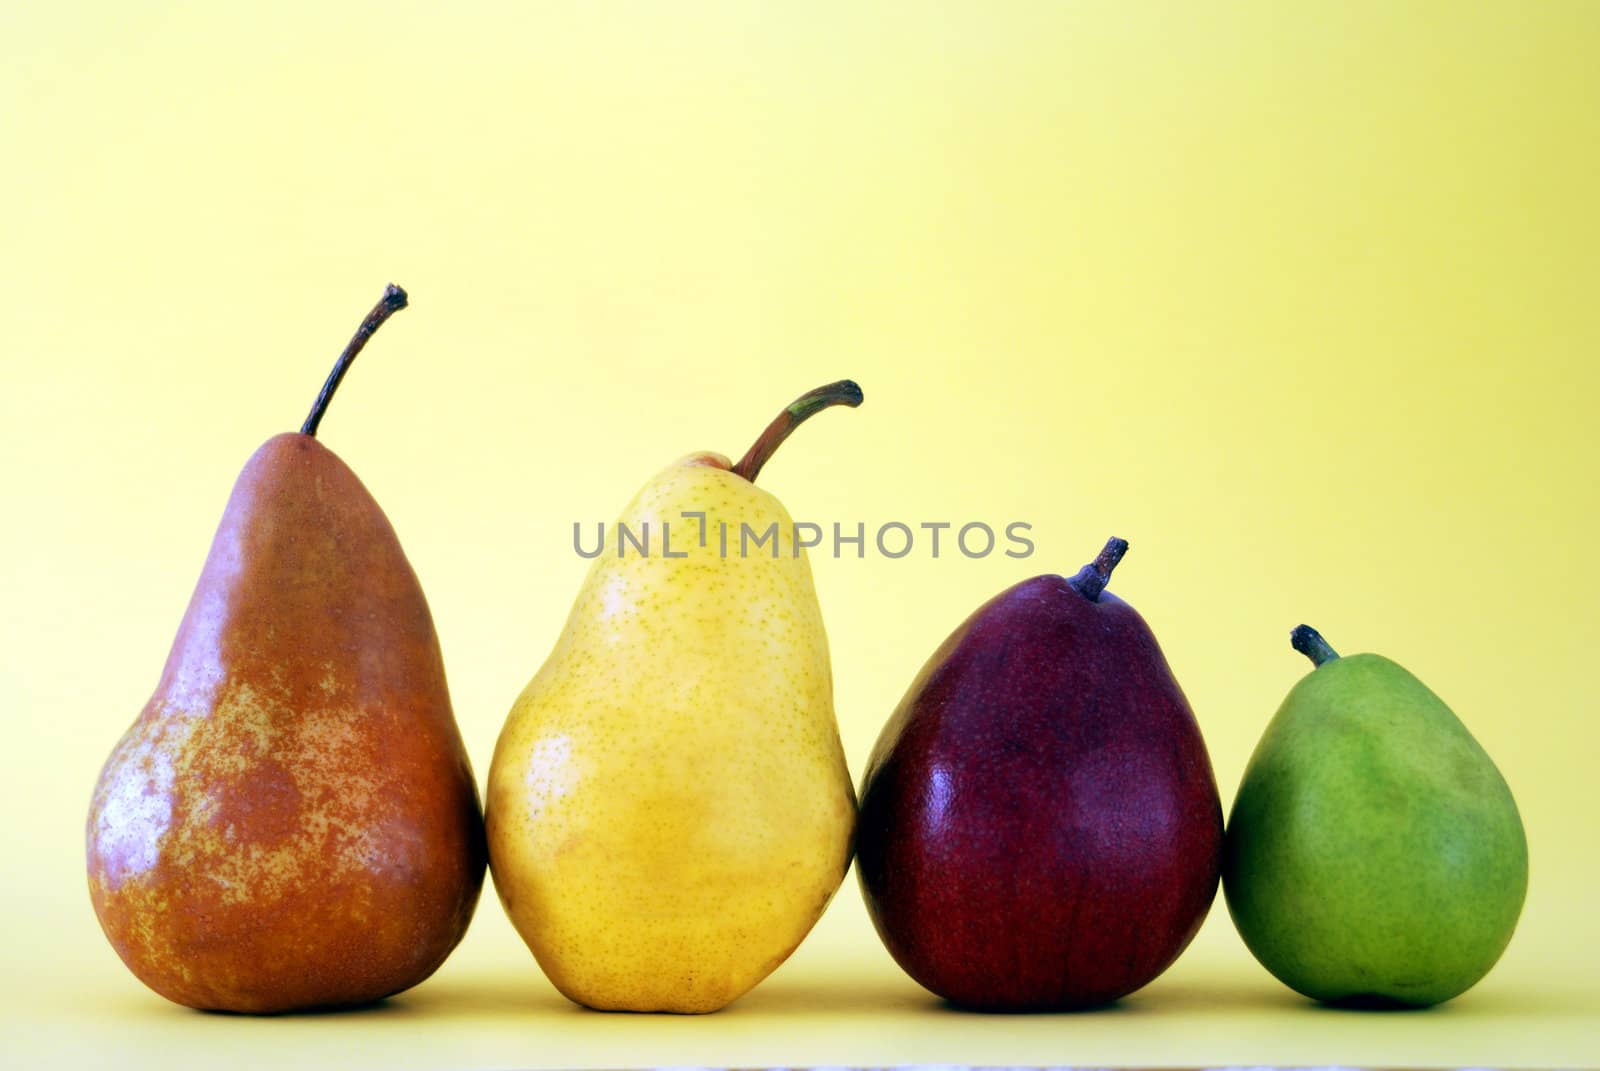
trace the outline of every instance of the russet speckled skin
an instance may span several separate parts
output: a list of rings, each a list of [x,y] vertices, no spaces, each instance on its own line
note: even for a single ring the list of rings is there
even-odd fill
[[[709,1012],[730,1003],[776,968],[810,930],[841,883],[850,860],[855,801],[834,716],[828,647],[807,559],[794,551],[790,518],[776,498],[731,471],[726,457],[700,453],[672,465],[642,489],[621,517],[636,534],[649,523],[652,554],[616,554],[616,536],[593,564],[556,647],[513,706],[492,760],[486,803],[492,877],[508,915],[557,989],[577,1003],[608,1010]],[[778,523],[779,553],[737,554],[740,521],[759,531]],[[699,522],[681,517],[684,510],[706,512],[707,545],[699,546]],[[720,556],[720,521],[731,524],[730,554]],[[662,523],[671,527],[673,559],[661,555]]]
[[[87,822],[88,881],[94,908],[113,947],[138,978],[164,997],[194,1008],[262,1013],[369,1002],[416,985],[438,967],[466,931],[481,887],[486,855],[476,786],[450,705],[438,642],[422,591],[384,514],[350,469],[311,436],[285,433],[264,443],[240,474],[156,692],[103,767]]]
[[[884,729],[863,778],[857,867],[869,912],[893,957],[920,984],[955,1003],[982,1008],[1023,1010],[1085,1006],[1111,1001],[1148,983],[1175,959],[1196,933],[1216,893],[1223,828],[1217,788],[1199,728],[1149,628],[1130,606],[1105,591],[1091,602],[1060,576],[1041,576],[1017,584],[977,610],[929,659]]]

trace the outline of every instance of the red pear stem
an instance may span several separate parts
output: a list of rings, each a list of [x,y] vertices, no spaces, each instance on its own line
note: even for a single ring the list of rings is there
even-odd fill
[[[1328,662],[1340,658],[1339,654],[1332,648],[1317,630],[1302,623],[1291,632],[1291,644],[1295,650],[1305,655],[1313,662],[1314,666],[1319,667]]]
[[[1114,537],[1109,540],[1093,562],[1083,567],[1068,583],[1090,602],[1096,602],[1109,580],[1113,571],[1130,546],[1126,540]]]
[[[372,336],[394,313],[408,306],[408,295],[404,289],[392,283],[387,285],[382,297],[366,316],[337,360],[315,401],[301,429],[301,434],[314,437],[327,408],[350,366]]]
[[[860,387],[852,380],[842,380],[812,390],[795,400],[776,417],[731,471],[752,482],[777,449],[798,426],[822,410],[838,405],[845,405],[853,408],[860,405],[864,397]]]

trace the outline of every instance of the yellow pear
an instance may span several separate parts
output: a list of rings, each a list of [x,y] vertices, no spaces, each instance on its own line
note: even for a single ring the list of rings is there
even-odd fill
[[[782,412],[737,466],[717,453],[690,454],[654,477],[627,507],[591,568],[556,647],[513,706],[491,761],[486,813],[493,882],[512,922],[554,985],[571,1000],[596,1009],[698,1013],[717,1010],[744,994],[783,962],[815,924],[844,877],[851,855],[856,803],[835,720],[828,647],[805,550],[782,503],[752,480],[791,429],[824,407],[860,404],[860,388],[844,381],[807,393]]]

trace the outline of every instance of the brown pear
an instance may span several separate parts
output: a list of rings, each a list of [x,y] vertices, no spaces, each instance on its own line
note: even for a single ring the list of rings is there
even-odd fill
[[[405,990],[430,976],[464,935],[480,891],[487,856],[477,789],[450,704],[439,644],[423,592],[383,511],[351,470],[314,437],[323,411],[349,364],[379,324],[407,302],[403,290],[391,286],[341,356],[301,432],[274,436],[256,451],[239,475],[156,691],[102,768],[87,822],[88,881],[93,905],[112,946],[137,977],[171,1001],[201,1009],[262,1013],[365,1003]]]

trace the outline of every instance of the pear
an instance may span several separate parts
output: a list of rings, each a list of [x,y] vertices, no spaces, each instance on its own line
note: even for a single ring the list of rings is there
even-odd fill
[[[835,719],[828,647],[807,558],[782,503],[752,481],[792,428],[829,405],[859,405],[860,388],[846,380],[809,392],[783,411],[737,466],[717,453],[691,453],[652,478],[621,514],[617,553],[604,553],[593,563],[553,652],[517,699],[496,745],[485,803],[492,876],[507,914],[556,988],[573,1001],[595,1009],[697,1013],[717,1010],[744,994],[785,960],[816,922],[844,878],[851,852],[855,802]],[[651,541],[648,554],[621,538],[620,527]],[[743,546],[743,527],[776,540]]]
[[[930,657],[891,716],[870,758],[862,786],[857,870],[869,914],[892,956],[918,983],[955,1004],[992,1010],[1045,1010],[1101,1005],[1148,984],[1189,945],[1215,899],[1223,828],[1217,788],[1200,728],[1148,625],[1132,606],[1104,589],[1128,543],[1112,538],[1094,561],[1070,578],[1047,574],[1018,583],[975,610]]]
[[[1317,667],[1290,690],[1248,763],[1228,824],[1224,855],[1224,894],[1236,927],[1256,959],[1285,984],[1313,999],[1333,1003],[1426,1006],[1449,1000],[1481,980],[1507,947],[1524,903],[1528,877],[1527,843],[1517,806],[1496,765],[1442,700],[1398,664],[1374,653],[1340,657],[1315,630],[1303,625],[1292,632],[1292,643]]]
[[[114,949],[140,981],[171,1001],[201,1009],[264,1013],[365,1003],[405,990],[431,975],[463,936],[480,892],[486,854],[475,782],[451,709],[438,640],[422,590],[384,513],[352,471],[313,436],[333,392],[372,332],[407,301],[404,291],[391,285],[339,358],[300,433],[277,435],[258,449],[240,473],[156,690],[107,760],[95,789],[87,825],[88,884],[95,912]]]

